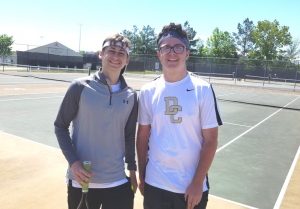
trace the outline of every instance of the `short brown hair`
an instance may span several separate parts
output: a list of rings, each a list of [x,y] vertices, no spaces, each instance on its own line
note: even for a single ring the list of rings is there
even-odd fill
[[[124,44],[124,46],[130,48],[131,43],[129,39],[124,36],[120,34],[115,34],[113,35],[108,37],[103,41],[102,46],[107,42],[109,41],[114,42],[122,42],[120,43]]]

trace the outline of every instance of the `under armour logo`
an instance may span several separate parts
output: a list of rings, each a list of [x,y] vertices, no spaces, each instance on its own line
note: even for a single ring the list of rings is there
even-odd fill
[[[178,99],[175,97],[166,97],[164,98],[166,107],[165,111],[165,115],[169,115],[172,123],[181,123],[182,121],[182,117],[175,118],[175,115],[180,111],[182,111],[182,107],[179,105],[178,104]]]

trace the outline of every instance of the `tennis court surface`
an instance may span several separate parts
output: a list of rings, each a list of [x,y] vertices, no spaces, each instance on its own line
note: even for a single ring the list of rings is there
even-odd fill
[[[300,165],[299,161],[300,131],[300,91],[280,88],[262,88],[253,84],[245,85],[231,84],[227,80],[215,82],[214,87],[217,96],[224,125],[220,128],[218,150],[209,174],[211,188],[208,209],[258,208],[262,209],[281,208],[288,209],[297,208],[300,204]],[[15,75],[0,73],[0,139],[1,143],[0,154],[1,177],[0,196],[1,208],[6,209],[20,208],[25,209],[57,209],[66,209],[66,195],[65,171],[67,164],[59,149],[53,130],[53,122],[56,116],[58,108],[70,81],[86,75],[71,73],[52,75],[48,73]],[[126,75],[128,83],[136,90],[157,75],[131,75]],[[142,208],[142,196],[137,192],[135,202],[135,209]]]

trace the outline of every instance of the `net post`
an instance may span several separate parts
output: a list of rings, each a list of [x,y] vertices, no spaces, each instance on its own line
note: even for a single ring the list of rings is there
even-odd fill
[[[235,81],[235,85],[237,81],[237,74],[238,64],[236,62],[235,73],[234,71]]]
[[[210,79],[212,71],[212,62],[210,62],[210,70],[209,77],[209,81],[210,83]]]
[[[294,86],[294,92],[296,90],[296,86],[298,78],[298,71],[296,71],[295,79]]]
[[[235,73],[236,72],[232,72],[232,78],[234,81],[236,85]]]
[[[266,74],[267,68],[267,61],[265,61],[265,66],[263,80],[263,87],[265,83]]]

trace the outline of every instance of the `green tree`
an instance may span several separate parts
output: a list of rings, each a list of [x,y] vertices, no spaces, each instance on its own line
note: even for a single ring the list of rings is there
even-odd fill
[[[149,26],[143,26],[143,28],[139,33],[139,38],[137,44],[137,53],[144,54],[155,54],[156,50],[156,35],[154,29],[148,25]]]
[[[204,44],[204,43],[200,38],[199,41],[198,40],[196,48],[197,52],[196,55],[200,56],[201,57],[207,57],[209,53],[208,54],[208,49]]]
[[[253,44],[254,46],[252,34],[255,26],[254,27],[253,21],[250,21],[249,18],[246,18],[243,22],[243,24],[239,23],[238,22],[237,30],[238,28],[238,33],[233,33],[234,38],[235,36],[235,41],[238,48],[242,56],[247,56],[248,52],[252,50],[253,50]]]
[[[156,46],[156,35],[153,28],[148,25],[149,26],[143,26],[142,30],[139,30],[137,26],[134,25],[132,31],[128,30],[124,30],[123,29],[122,34],[128,38],[131,42],[132,47],[131,47],[133,55],[134,54],[153,54],[157,51],[155,50]]]
[[[291,61],[296,59],[296,58],[300,56],[300,41],[298,40],[293,40],[291,44],[290,44],[286,50],[285,55],[286,58]]]
[[[280,26],[279,21],[275,20],[271,22],[267,20],[263,20],[265,21],[259,21],[257,25],[253,31],[253,38],[255,45],[255,51],[250,54],[250,57],[260,59],[265,59],[269,60],[278,58],[281,54],[282,49],[292,43],[292,37],[289,31],[289,27],[285,26]]]
[[[0,35],[0,55],[2,58],[2,62],[4,62],[5,57],[6,57],[12,54],[12,45],[14,41],[13,42],[13,37],[11,36],[5,35],[7,34],[4,34]]]
[[[220,28],[215,28],[211,37],[210,36],[207,42],[208,55],[213,57],[232,58],[236,58],[237,56],[236,47],[234,41],[234,39],[227,31],[223,32],[218,29]]]
[[[140,38],[138,34],[138,30],[139,31],[137,26],[135,25],[133,25],[133,27],[132,31],[128,30],[123,30],[121,34],[127,37],[131,42],[131,51],[133,54],[137,54],[137,43],[138,43]]]
[[[192,55],[194,55],[198,54],[197,45],[197,44],[199,41],[200,40],[195,38],[195,37],[197,33],[190,25],[188,21],[186,21],[183,25],[183,29],[186,30],[187,34],[190,44],[190,51]]]

